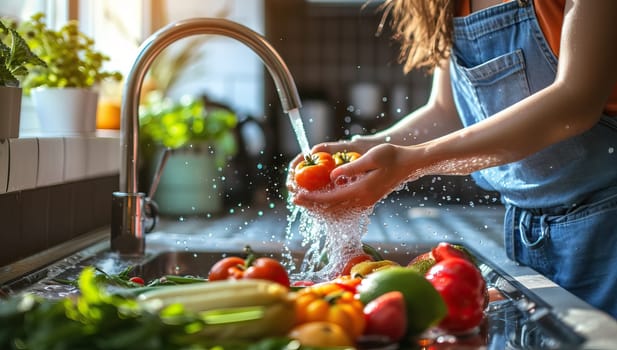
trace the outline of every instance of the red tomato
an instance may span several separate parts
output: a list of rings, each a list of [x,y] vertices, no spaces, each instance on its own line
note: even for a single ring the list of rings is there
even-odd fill
[[[366,254],[362,254],[355,256],[348,260],[343,269],[341,273],[341,275],[349,275],[351,274],[351,270],[353,266],[361,262],[366,261],[372,261],[374,260],[370,255]]]
[[[290,282],[288,274],[284,267],[276,260],[268,257],[262,257],[256,259],[251,266],[247,268],[244,272],[243,278],[252,279],[264,279],[276,282],[288,287],[290,286]]]
[[[304,160],[295,167],[294,179],[297,185],[308,190],[317,190],[326,187],[330,182],[330,173],[335,167],[335,162],[331,154],[326,152],[318,152],[306,156]]]
[[[261,279],[273,281],[288,287],[290,286],[290,282],[288,274],[284,267],[277,260],[266,257],[254,258],[250,255],[246,260],[239,257],[228,257],[220,260],[212,266],[207,279],[211,281],[230,279]]]
[[[225,280],[225,279],[241,277],[242,272],[245,264],[245,260],[239,257],[230,257],[224,258],[215,263],[211,268],[208,276],[208,280],[212,281],[217,280]]]

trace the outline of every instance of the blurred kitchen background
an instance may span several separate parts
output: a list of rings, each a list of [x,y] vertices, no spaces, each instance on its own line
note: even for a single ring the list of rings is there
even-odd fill
[[[282,56],[295,80],[303,105],[301,113],[310,144],[347,138],[354,134],[371,133],[391,124],[425,102],[429,93],[431,77],[421,70],[405,75],[397,61],[399,46],[392,40],[387,21],[379,34],[378,28],[382,20],[381,1],[341,0],[0,0],[0,16],[23,20],[38,12],[44,12],[49,26],[57,28],[71,19],[77,19],[81,30],[95,39],[97,48],[111,58],[105,68],[127,74],[137,55],[140,44],[155,31],[172,22],[193,17],[219,17],[238,22],[264,35]],[[240,152],[208,179],[223,200],[223,207],[207,211],[207,218],[245,207],[284,208],[287,198],[284,182],[288,163],[300,150],[288,118],[282,110],[272,79],[255,53],[240,43],[228,38],[203,36],[183,39],[167,48],[168,57],[189,52],[191,59],[188,64],[164,64],[158,67],[172,77],[154,82],[169,98],[177,100],[186,95],[202,97],[212,104],[225,106],[236,113],[240,123],[237,132]],[[9,262],[109,223],[111,194],[118,187],[118,175],[115,171],[104,176],[84,176],[48,186],[26,186],[0,193],[0,219],[4,224],[3,230],[18,235],[5,235],[8,241],[24,247],[4,254],[4,262]],[[479,190],[468,177],[424,177],[388,199],[407,197],[453,204],[498,204],[497,196]],[[33,147],[41,149],[45,138],[38,138],[38,127],[31,103],[23,98],[20,141],[37,138]],[[99,104],[110,101],[119,106],[123,85],[101,86]],[[88,138],[108,137],[117,138],[119,133],[113,130],[99,130]],[[147,193],[152,174],[142,170],[140,184]],[[71,159],[67,145],[82,141],[70,137],[64,139],[66,163]],[[100,156],[85,161],[100,162]],[[190,185],[185,191],[199,192]],[[39,242],[37,247],[22,242]],[[41,234],[46,237],[44,241],[36,241]],[[153,88],[149,80],[143,88]],[[193,209],[195,213],[203,216],[205,212]]]

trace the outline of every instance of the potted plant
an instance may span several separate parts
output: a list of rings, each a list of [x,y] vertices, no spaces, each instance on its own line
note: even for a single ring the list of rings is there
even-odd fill
[[[238,121],[236,114],[226,107],[208,103],[201,97],[184,96],[179,101],[164,97],[158,90],[149,94],[145,102],[140,108],[140,141],[141,153],[145,161],[143,174],[148,174],[151,178],[156,174],[160,159],[167,153],[168,157],[153,198],[158,203],[160,214],[173,215],[217,214],[222,208],[222,170],[226,161],[237,152],[237,145],[235,131]]]
[[[96,50],[92,39],[79,30],[77,21],[70,21],[56,31],[47,27],[44,21],[44,14],[38,12],[28,20],[20,23],[18,29],[32,50],[36,54],[45,62],[46,66],[35,67],[22,83],[26,94],[31,94],[39,119],[42,131],[55,133],[78,132],[90,132],[95,130],[98,96],[97,85],[106,79],[121,80],[123,76],[119,72],[103,70],[103,65],[110,58]]]
[[[0,139],[11,138],[15,138],[19,137],[20,116],[22,92],[19,79],[27,75],[29,66],[40,66],[44,67],[45,63],[36,55],[31,51],[27,43],[14,28],[0,20],[0,132]]]

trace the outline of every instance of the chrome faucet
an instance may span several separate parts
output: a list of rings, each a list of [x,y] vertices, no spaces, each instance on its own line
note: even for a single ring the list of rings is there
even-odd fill
[[[276,51],[264,37],[252,30],[238,23],[224,19],[212,18],[194,18],[169,24],[152,35],[141,45],[139,53],[128,75],[124,86],[121,110],[121,134],[122,162],[120,168],[120,179],[119,190],[112,195],[111,239],[111,250],[122,254],[139,255],[145,253],[145,223],[149,200],[146,194],[138,191],[139,141],[139,100],[144,78],[151,64],[161,51],[175,41],[189,36],[206,34],[226,36],[238,40],[254,51],[264,63],[273,79],[285,112],[302,107],[293,78],[284,62]]]

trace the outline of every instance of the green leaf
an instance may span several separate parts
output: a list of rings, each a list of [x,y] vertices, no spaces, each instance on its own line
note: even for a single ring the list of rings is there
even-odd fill
[[[0,56],[0,86],[7,86],[18,87],[19,85],[19,81],[6,66],[4,57]]]
[[[10,66],[17,68],[21,67],[25,64],[29,64],[43,66],[47,66],[47,64],[31,51],[27,43],[19,34],[15,29],[9,28],[10,33],[12,42],[10,58],[9,62]]]

